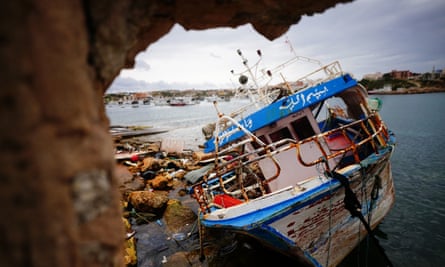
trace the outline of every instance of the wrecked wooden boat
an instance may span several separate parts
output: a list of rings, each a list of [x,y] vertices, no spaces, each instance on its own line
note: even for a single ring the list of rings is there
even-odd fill
[[[253,237],[273,249],[294,257],[304,266],[337,266],[367,235],[373,237],[373,230],[384,218],[394,203],[394,189],[390,161],[395,145],[395,137],[378,114],[382,103],[377,99],[368,97],[366,89],[349,74],[343,72],[338,62],[320,66],[314,71],[290,82],[281,74],[282,83],[270,87],[268,81],[285,67],[305,58],[298,56],[259,77],[255,75],[258,61],[252,68],[239,50],[247,71],[239,73],[239,79],[251,101],[248,105],[228,115],[219,112],[213,135],[205,144],[204,152],[214,158],[212,167],[192,188],[193,196],[200,205],[200,221],[203,227],[227,230]],[[248,74],[256,86],[249,86]]]
[[[169,130],[165,128],[154,128],[147,126],[111,126],[109,131],[111,136],[114,138],[128,138],[140,136],[151,135],[168,132]]]

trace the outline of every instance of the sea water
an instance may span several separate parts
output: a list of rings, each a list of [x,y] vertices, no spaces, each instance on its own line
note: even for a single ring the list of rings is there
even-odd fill
[[[387,235],[387,239],[381,239],[381,243],[395,266],[445,266],[445,93],[431,93],[433,94],[407,95],[391,95],[379,96],[383,102],[382,117],[396,135],[397,139],[397,146],[392,161],[393,172],[396,194],[395,204],[389,214],[380,226],[381,231]]]
[[[106,110],[111,125],[128,126],[147,126],[157,128],[168,129],[168,132],[160,134],[145,137],[146,141],[157,141],[168,140],[183,141],[185,149],[198,150],[199,145],[203,144],[205,140],[201,130],[204,126],[217,120],[219,114],[227,114],[248,104],[249,102],[245,100],[238,100],[236,101],[228,101],[218,102],[216,106],[211,102],[207,101],[203,101],[199,104],[182,106],[172,106],[138,105],[136,108],[131,105],[107,105]]]
[[[394,266],[445,266],[445,93],[434,93],[432,94],[400,95],[377,95],[383,102],[381,113],[383,119],[392,131],[396,134],[397,144],[392,160],[392,167],[396,193],[395,205],[379,227],[378,236],[381,245]],[[183,141],[186,148],[195,149],[204,142],[201,132],[201,127],[216,120],[217,112],[211,103],[205,102],[198,105],[180,107],[139,105],[139,108],[115,106],[106,107],[112,125],[141,125],[164,128],[170,128],[169,132],[148,137],[152,139],[174,139]],[[264,266],[280,260],[284,266],[295,266],[292,262],[283,261],[282,257],[269,251],[265,253],[261,248],[241,245],[229,259],[223,259],[220,266],[235,266],[239,263]],[[340,265],[342,266],[384,266],[380,252],[365,242]],[[241,104],[235,101],[218,103],[219,112],[226,113]]]

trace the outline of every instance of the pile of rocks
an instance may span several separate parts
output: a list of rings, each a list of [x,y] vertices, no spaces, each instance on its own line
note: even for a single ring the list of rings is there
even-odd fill
[[[207,155],[199,151],[168,152],[162,149],[162,143],[145,142],[139,139],[135,141],[121,140],[118,147],[127,147],[138,156],[130,156],[126,159],[117,160],[115,172],[120,184],[125,219],[129,222],[133,236],[129,243],[136,247],[134,255],[130,248],[125,248],[127,262],[127,266],[172,267],[193,266],[197,267],[206,266],[268,266],[280,262],[284,266],[294,266],[294,262],[260,245],[250,238],[243,236],[239,236],[233,233],[206,229],[201,229],[198,220],[198,214],[199,206],[189,193],[191,184],[196,183],[202,175],[212,168],[213,162]]]
[[[131,224],[135,240],[137,256],[137,262],[126,261],[128,265],[147,266],[208,266],[208,261],[200,261],[204,253],[207,260],[211,259],[220,248],[223,243],[224,247],[228,242],[219,242],[225,238],[220,238],[217,234],[207,235],[200,245],[199,232],[199,224],[197,219],[198,205],[189,193],[189,184],[184,177],[188,173],[204,167],[198,161],[193,160],[193,152],[175,153],[165,153],[151,143],[149,152],[118,161],[115,169],[119,184],[124,210],[124,216]]]

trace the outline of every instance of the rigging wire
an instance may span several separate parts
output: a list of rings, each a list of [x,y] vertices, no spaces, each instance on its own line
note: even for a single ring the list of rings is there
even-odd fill
[[[322,161],[315,165],[316,169],[319,174],[319,178],[324,176],[328,182],[329,186],[328,188],[329,194],[329,205],[328,226],[328,242],[327,247],[328,245],[327,251],[326,262],[325,266],[329,266],[330,255],[332,236],[331,238],[332,218],[332,202],[333,196],[332,183],[332,179],[329,179],[326,169],[326,165],[324,161]]]
[[[349,181],[347,177],[335,171],[327,173],[328,175],[334,179],[338,180],[345,189],[345,193],[344,204],[346,209],[350,212],[352,217],[358,217],[364,226],[368,233],[368,234],[375,244],[378,249],[382,255],[388,267],[393,267],[392,263],[386,254],[383,248],[380,244],[378,240],[375,236],[369,224],[364,217],[361,211],[361,205],[357,198],[355,194],[352,190],[350,186]]]
[[[331,242],[332,238],[331,236],[332,220],[332,201],[333,195],[332,186],[332,179],[329,179],[329,196],[330,194],[329,203],[329,217],[328,224],[329,222],[328,239],[328,250],[326,262],[326,266],[329,266],[330,253],[331,247]]]

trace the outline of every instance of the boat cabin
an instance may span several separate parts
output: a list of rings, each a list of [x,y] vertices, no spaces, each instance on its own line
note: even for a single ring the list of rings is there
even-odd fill
[[[379,105],[370,109],[365,89],[347,74],[316,85],[299,90],[292,88],[289,95],[281,95],[271,101],[265,106],[246,116],[240,115],[241,119],[235,120],[232,116],[221,115],[216,126],[215,135],[205,143],[205,153],[215,153],[215,166],[209,176],[205,176],[202,184],[195,187],[197,196],[202,195],[201,191],[212,192],[207,198],[213,199],[221,193],[245,201],[290,187],[296,187],[319,178],[326,177],[326,171],[330,172],[356,165],[373,153],[379,154],[379,148],[384,147],[388,138],[388,133],[377,112]],[[208,201],[201,202],[202,211],[206,209]],[[223,158],[228,158],[228,160],[218,161]]]
[[[267,183],[267,192],[273,192],[298,183],[304,180],[323,175],[324,163],[320,159],[326,159],[330,168],[333,169],[346,166],[364,158],[374,151],[371,146],[364,146],[359,149],[352,148],[363,139],[359,125],[342,128],[341,127],[366,118],[370,112],[367,108],[366,99],[362,87],[357,85],[338,94],[314,104],[271,123],[252,133],[265,144],[260,144],[256,142],[250,142],[246,144],[245,148],[248,153],[257,150],[256,156],[264,156],[258,162],[261,171],[265,179],[270,179]],[[273,158],[264,155],[268,152],[278,151]],[[266,144],[267,149],[259,149]],[[337,153],[336,157],[328,157]],[[273,176],[279,171],[278,177]],[[280,166],[278,171],[276,163]]]

